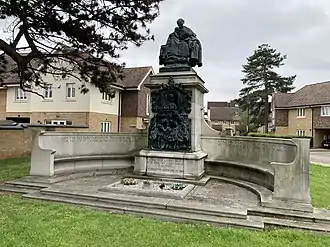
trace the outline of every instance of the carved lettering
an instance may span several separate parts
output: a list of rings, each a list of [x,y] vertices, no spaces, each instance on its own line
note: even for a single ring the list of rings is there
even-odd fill
[[[65,143],[81,142],[86,143],[105,142],[105,143],[109,142],[124,143],[130,143],[134,142],[140,138],[137,136],[124,136],[104,135],[94,135],[96,136],[88,135],[84,136],[82,135],[78,135],[76,136],[66,136],[62,137],[62,141]]]
[[[223,146],[223,147],[227,146],[234,149],[238,148],[242,150],[251,149],[270,150],[272,149],[278,151],[287,151],[291,146],[286,145],[284,144],[274,143],[258,142],[254,142],[238,140],[219,140],[218,142],[218,146]]]
[[[183,160],[179,159],[158,158],[157,158],[148,158],[147,165],[147,170],[151,172],[178,173],[183,173],[183,166],[184,168]]]

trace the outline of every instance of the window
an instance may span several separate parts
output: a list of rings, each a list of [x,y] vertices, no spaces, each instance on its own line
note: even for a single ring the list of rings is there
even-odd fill
[[[103,101],[112,102],[112,98],[110,94],[103,92],[102,95],[102,99]]]
[[[298,108],[297,111],[297,117],[305,117],[305,108]]]
[[[322,107],[321,108],[321,116],[330,116],[330,106],[324,106]]]
[[[296,133],[297,136],[306,136],[306,131],[304,130],[297,130]]]
[[[51,124],[58,125],[67,125],[67,121],[63,120],[51,120]]]
[[[46,85],[44,95],[45,99],[51,99],[53,95],[52,94],[52,84],[47,84],[47,87]]]
[[[15,91],[15,99],[18,100],[26,100],[27,98],[26,92],[24,91],[19,87],[17,87]]]
[[[323,140],[330,140],[330,135],[324,135],[323,138]]]
[[[150,96],[151,95],[147,94],[146,101],[146,114],[148,117],[149,114],[149,110],[150,100]]]
[[[110,132],[111,130],[111,122],[102,122],[101,125],[101,132]]]
[[[73,83],[69,83],[66,85],[67,91],[67,97],[68,99],[72,99],[75,98],[75,84]]]

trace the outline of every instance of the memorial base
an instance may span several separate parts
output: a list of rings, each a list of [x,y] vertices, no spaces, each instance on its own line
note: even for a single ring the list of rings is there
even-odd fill
[[[190,153],[180,152],[157,151],[147,150],[141,150],[135,158],[134,174],[152,176],[159,177],[188,179],[191,180],[198,180],[203,176],[205,171],[204,166],[204,160],[207,155],[208,154],[202,151],[198,151]]]

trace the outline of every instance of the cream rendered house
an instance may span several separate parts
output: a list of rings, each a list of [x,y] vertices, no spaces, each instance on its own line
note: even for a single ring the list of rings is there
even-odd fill
[[[17,122],[23,122],[35,124],[37,123],[48,124],[75,125],[86,126],[88,131],[118,132],[119,104],[119,89],[116,89],[116,94],[114,98],[111,98],[107,95],[100,93],[99,89],[92,85],[89,85],[89,92],[85,94],[80,93],[79,87],[82,83],[72,78],[66,80],[56,81],[50,74],[44,79],[48,84],[48,88],[36,90],[45,97],[43,98],[33,93],[25,92],[16,84],[8,84],[2,89],[6,91],[6,111],[5,118],[9,120],[13,120]]]
[[[110,85],[115,92],[115,97],[113,98],[106,94],[101,92],[98,88],[91,84],[85,84],[89,91],[85,94],[80,93],[81,82],[73,77],[62,79],[55,78],[50,74],[43,77],[44,82],[48,84],[48,88],[35,88],[34,90],[45,97],[43,98],[36,94],[25,92],[19,87],[17,75],[13,74],[9,76],[3,77],[3,81],[0,85],[0,120],[12,120],[19,123],[42,124],[69,125],[83,127],[76,130],[83,131],[108,132],[125,132],[130,131],[130,127],[134,126],[138,128],[147,128],[143,124],[142,120],[147,118],[147,109],[149,98],[149,89],[144,87],[144,83],[150,81],[150,75],[154,74],[152,67],[146,67],[124,68],[124,78]]]
[[[112,132],[120,132],[123,125],[126,120],[125,118],[121,119],[123,97],[125,96],[126,90],[125,84],[131,84],[141,79],[146,80],[149,75],[152,71],[152,67],[144,67],[143,74],[141,74],[141,68],[123,69],[130,73],[125,73],[127,80],[124,79],[112,85],[112,87],[115,91],[115,97],[113,98],[106,94],[101,92],[98,88],[90,84],[85,84],[89,91],[84,95],[80,91],[81,82],[73,77],[66,79],[56,79],[51,75],[44,76],[43,79],[49,85],[45,88],[34,89],[45,98],[43,98],[35,94],[23,91],[19,86],[18,81],[15,75],[5,79],[0,86],[0,120],[11,120],[22,123],[38,124],[46,124],[65,125],[80,126],[79,131]],[[136,91],[139,98],[147,98],[140,96],[139,87]],[[139,77],[134,76],[138,70],[140,72]],[[139,100],[139,104],[147,105],[146,103]],[[130,88],[129,93],[135,92]],[[143,93],[148,95],[148,92]]]

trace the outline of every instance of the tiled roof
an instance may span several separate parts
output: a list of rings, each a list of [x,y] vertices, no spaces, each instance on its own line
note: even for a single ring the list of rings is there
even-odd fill
[[[0,56],[4,56],[6,62],[6,71],[0,71],[1,80],[0,85],[1,87],[1,84],[6,85],[15,84],[19,83],[19,78],[17,72],[17,65],[16,63],[12,58],[5,54],[1,54]],[[41,63],[35,60],[33,61],[31,61],[32,66],[36,68],[37,69],[40,64]],[[23,55],[28,55],[26,54],[20,54]]]
[[[330,104],[330,81],[326,81],[328,82],[324,82],[307,85],[300,89],[294,93],[275,93],[273,96],[273,101],[275,105],[275,108],[286,108],[290,107],[309,106],[326,104]]]
[[[140,84],[147,76],[152,71],[152,67],[150,66],[146,66],[148,67],[142,67],[124,68],[123,73],[123,78],[112,84],[125,88],[137,88]],[[0,76],[1,76],[3,80],[2,84],[5,85],[15,84],[19,83],[19,79],[17,74],[12,72],[17,68],[17,66],[14,60],[9,57],[10,56],[5,55],[6,57],[7,64],[7,68],[6,72],[0,72]],[[39,63],[33,63],[37,68],[38,64]],[[0,85],[1,87],[1,82]]]
[[[209,109],[213,107],[228,107],[229,103],[228,105],[228,102],[224,101],[223,102],[219,101],[217,102],[208,102],[207,104],[207,108]]]
[[[212,121],[216,120],[221,121],[235,121],[233,120],[239,121],[240,119],[239,112],[239,108],[235,107],[211,107],[210,110],[210,120]]]
[[[149,74],[152,70],[152,67],[150,66],[146,66],[148,67],[138,67],[128,68],[124,68],[123,75],[122,84],[124,88],[137,88],[141,83]]]

